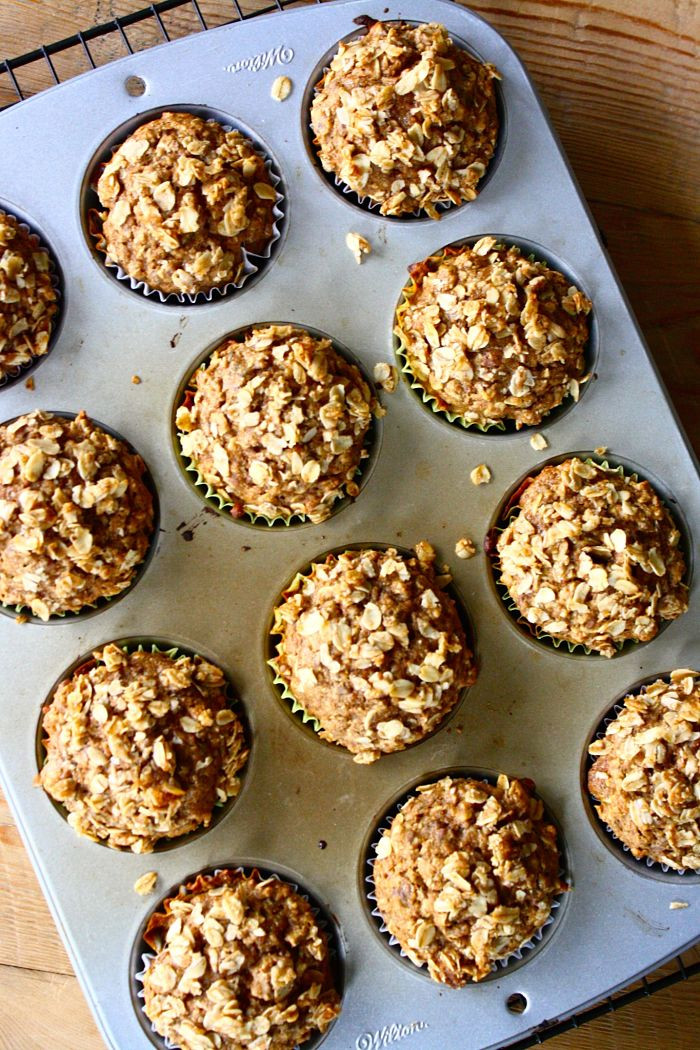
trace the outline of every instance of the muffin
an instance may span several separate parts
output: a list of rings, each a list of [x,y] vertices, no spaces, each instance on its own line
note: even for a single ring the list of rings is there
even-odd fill
[[[373,874],[377,907],[386,926],[411,961],[427,968],[432,979],[455,988],[485,978],[499,961],[525,945],[548,920],[556,896],[568,888],[560,877],[561,862],[555,827],[544,817],[542,802],[533,796],[528,783],[500,775],[496,786],[480,780],[448,777],[424,786],[402,808],[378,842]]]
[[[210,824],[214,807],[236,796],[241,788],[238,774],[248,756],[244,730],[227,697],[227,682],[221,669],[198,656],[156,651],[128,651],[111,642],[59,684],[43,714],[45,759],[39,777],[42,788],[68,811],[68,822],[78,833],[111,846],[145,854],[161,841],[173,839]]]
[[[436,729],[458,701],[463,690],[476,680],[476,668],[454,600],[443,590],[450,576],[439,577],[434,569],[435,551],[424,541],[416,546],[416,555],[369,548],[329,554],[323,562],[313,562],[308,573],[298,575],[275,610],[272,634],[280,637],[272,666],[298,705],[320,725],[319,736],[351,751],[355,762],[365,764],[417,742]]]
[[[595,808],[600,818],[636,858],[649,860],[674,869],[698,871],[700,867],[700,687],[696,671],[681,669],[670,674],[670,681],[659,679],[637,694],[626,698],[619,713],[608,725],[604,735],[591,743],[588,750],[594,760],[588,774],[588,790],[598,802]]]
[[[120,440],[103,431],[82,412],[73,418],[37,411],[0,426],[0,603],[28,610],[43,621],[55,615],[79,611],[122,592],[131,584],[153,541],[154,501],[144,481],[147,472],[142,459]]]
[[[589,334],[587,318],[592,303],[559,272],[540,261],[525,257],[517,247],[499,244],[494,237],[483,237],[472,246],[449,248],[410,268],[412,281],[397,312],[397,333],[407,370],[437,409],[455,415],[462,423],[487,428],[513,421],[516,428],[537,424],[570,394],[577,401],[585,366],[585,350]]]
[[[439,218],[438,205],[458,204],[476,198],[476,187],[494,153],[498,132],[498,119],[493,80],[499,76],[493,66],[482,64],[452,42],[444,26],[437,24],[410,25],[404,22],[375,22],[361,38],[339,44],[338,51],[316,87],[311,107],[311,121],[321,166],[361,197],[379,204],[381,214],[399,216],[423,210],[433,218]]]
[[[37,239],[15,217],[0,210],[0,383],[37,358],[47,354],[55,316],[57,312],[57,294],[51,277],[49,255],[39,244]]]
[[[147,964],[143,976],[144,1010],[156,1031],[181,1050],[242,1050],[292,1050],[314,1033],[325,1031],[340,1011],[340,998],[333,984],[326,935],[319,927],[309,904],[291,885],[274,877],[264,879],[259,873],[224,870],[212,875],[200,875],[163,903],[147,924],[143,939],[157,954]]]
[[[245,264],[244,251],[260,255],[272,239],[277,195],[262,157],[243,134],[187,112],[167,112],[137,128],[115,151],[98,178],[97,193],[104,210],[99,216],[102,224],[100,243],[110,261],[117,264],[130,278],[164,294],[197,294],[237,281]]]
[[[329,339],[315,337],[304,329],[288,325],[257,326],[221,345],[192,377],[186,400],[175,415],[183,455],[189,458],[200,476],[225,503],[231,504],[234,515],[262,516],[269,520],[299,516],[319,523],[330,515],[334,503],[345,495],[355,497],[359,491],[355,478],[368,453],[365,444],[373,414],[380,415],[378,403],[358,368],[335,351]]]
[[[679,546],[680,534],[670,515],[649,483],[605,466],[575,457],[546,467],[528,482],[518,497],[518,510],[496,540],[501,580],[520,614],[535,634],[581,646],[610,658],[625,641],[646,642],[655,637],[664,621],[677,618],[688,609],[687,589],[684,583],[685,563]]]

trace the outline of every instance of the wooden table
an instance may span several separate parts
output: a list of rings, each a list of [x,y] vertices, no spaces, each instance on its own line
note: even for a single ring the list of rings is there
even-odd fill
[[[485,16],[518,49],[538,85],[623,282],[663,378],[696,451],[700,451],[700,358],[700,324],[698,274],[700,270],[700,159],[700,74],[698,64],[699,21],[696,0],[472,0],[470,6]],[[0,796],[0,1050],[101,1050],[103,1046],[56,932],[6,804]],[[552,1050],[698,1050],[700,1043],[700,977],[549,1042]],[[147,5],[141,0],[0,0],[0,58],[13,56]],[[206,18],[216,25],[230,17],[233,5],[225,0],[199,0]],[[175,36],[189,30],[192,22],[176,12],[163,19]],[[30,72],[19,79],[31,91],[48,85],[48,80]],[[115,57],[114,46],[94,46],[98,63]],[[139,47],[156,41],[145,32],[134,32]],[[0,77],[0,106],[13,99]],[[604,428],[591,444],[606,444]],[[241,3],[245,11],[255,8],[255,0]],[[640,425],[644,424],[644,406],[640,406]]]

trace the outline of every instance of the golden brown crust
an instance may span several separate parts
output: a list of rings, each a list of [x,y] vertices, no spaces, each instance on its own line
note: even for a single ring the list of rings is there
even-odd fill
[[[588,647],[609,658],[626,639],[644,642],[656,636],[663,620],[675,619],[688,609],[684,556],[679,548],[680,533],[650,484],[575,457],[544,468],[518,497],[519,511],[497,539],[501,579],[520,612],[536,632]]]
[[[227,131],[214,120],[206,121],[190,113],[168,113],[139,127],[117,148],[98,179],[97,194],[106,211],[101,214],[105,250],[109,259],[118,264],[130,277],[166,294],[197,294],[238,280],[244,261],[241,249],[260,254],[272,238],[276,193],[263,160],[243,134],[235,130]]]
[[[470,423],[485,425],[512,419],[517,425],[536,425],[569,394],[578,399],[579,382],[584,372],[584,351],[588,336],[587,315],[592,305],[562,274],[539,261],[526,258],[515,245],[507,248],[492,237],[483,237],[471,247],[447,250],[410,269],[415,280],[397,314],[397,332],[402,339],[410,371],[441,409],[456,414]]]
[[[432,978],[455,988],[488,976],[496,960],[507,957],[532,938],[548,919],[555,896],[568,888],[560,878],[561,863],[555,827],[544,817],[542,803],[532,796],[528,783],[500,776],[496,787],[480,780],[447,778],[417,789],[418,793],[406,803],[379,840],[373,872],[377,905],[386,925],[411,960],[418,966],[426,964]]]
[[[599,803],[595,807],[601,819],[636,858],[646,858],[675,869],[700,870],[700,687],[696,671],[681,669],[672,672],[669,680],[658,679],[641,692],[625,699],[622,710],[608,725],[604,736],[590,744],[589,753],[595,760],[588,774],[588,789]]]
[[[46,758],[40,774],[40,785],[69,811],[68,822],[80,834],[140,853],[151,851],[160,839],[172,839],[210,824],[215,805],[237,795],[240,788],[239,772],[248,756],[243,726],[227,700],[224,672],[201,658],[157,652],[127,652],[111,643],[59,685],[42,717]]]
[[[26,230],[15,217],[0,210],[0,379],[14,373],[37,357],[45,355],[48,351],[54,316],[57,311],[57,294],[51,277],[48,252],[38,244],[38,239]]]
[[[119,593],[130,585],[152,542],[154,512],[152,496],[143,481],[146,472],[143,460],[120,441],[93,424],[82,411],[72,420],[43,412],[33,412],[0,427],[0,601],[6,605],[27,607],[43,621],[55,614],[74,612]]]
[[[394,549],[349,551],[312,564],[309,574],[298,576],[275,611],[272,634],[281,636],[274,667],[302,708],[321,724],[320,736],[348,749],[359,763],[373,762],[383,754],[400,750],[432,733],[457,702],[463,689],[475,681],[477,671],[453,599],[442,590],[446,581],[437,579],[433,566],[435,551],[425,542],[417,546],[418,557],[403,556]]]
[[[401,215],[423,209],[434,218],[438,218],[437,204],[459,203],[476,198],[476,186],[495,150],[499,124],[492,78],[499,76],[492,66],[480,64],[466,52],[453,44],[442,25],[375,22],[364,37],[339,45],[338,52],[316,88],[310,114],[322,165],[359,195],[380,203],[382,214]]]
[[[278,879],[226,870],[211,876],[200,876],[161,906],[148,923],[144,939],[157,953],[143,976],[146,1013],[157,1031],[185,1050],[292,1050],[315,1032],[325,1030],[341,1010],[329,964],[327,937],[318,925],[308,902],[290,885]]]
[[[363,447],[373,413],[380,414],[377,402],[358,368],[335,351],[329,339],[317,338],[292,325],[272,325],[249,330],[241,339],[225,342],[193,376],[194,396],[191,404],[179,408],[176,418],[183,453],[190,458],[205,481],[234,504],[234,510],[273,517],[307,516],[316,523],[329,517],[333,504],[345,494],[356,496],[359,490],[354,478],[367,453]]]

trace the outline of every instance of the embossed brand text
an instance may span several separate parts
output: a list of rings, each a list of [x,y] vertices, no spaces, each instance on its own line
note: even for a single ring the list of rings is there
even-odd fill
[[[277,64],[286,65],[290,63],[294,57],[294,50],[284,44],[267,51],[245,59],[224,66],[225,72],[236,73],[246,70],[253,72],[263,71]]]
[[[411,1035],[424,1030],[428,1028],[428,1023],[421,1021],[402,1025],[398,1024],[387,1026],[375,1032],[365,1033],[358,1037],[355,1044],[356,1050],[381,1050]]]

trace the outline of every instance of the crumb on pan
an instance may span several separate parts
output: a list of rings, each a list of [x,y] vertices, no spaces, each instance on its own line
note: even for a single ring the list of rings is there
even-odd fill
[[[483,463],[472,469],[470,473],[470,478],[472,483],[477,486],[479,485],[488,484],[492,479],[491,471],[486,464]]]
[[[370,242],[363,236],[355,232],[347,232],[345,239],[346,245],[353,255],[357,264],[361,264],[363,260],[363,256],[371,253],[372,249]]]
[[[157,884],[158,876],[156,871],[150,871],[141,875],[135,882],[133,888],[138,895],[145,896],[153,892]]]
[[[464,536],[457,540],[455,547],[455,553],[461,560],[467,560],[476,555],[476,547],[472,539],[466,536]]]
[[[374,366],[373,373],[374,379],[386,393],[393,393],[396,389],[398,381],[398,373],[396,368],[388,363],[384,362],[379,362]]]
[[[550,445],[546,437],[540,433],[535,433],[530,437],[529,442],[532,448],[536,451],[541,451],[545,449]]]
[[[280,75],[273,81],[270,92],[272,98],[276,101],[283,101],[290,96],[292,88],[292,81],[288,76]]]

